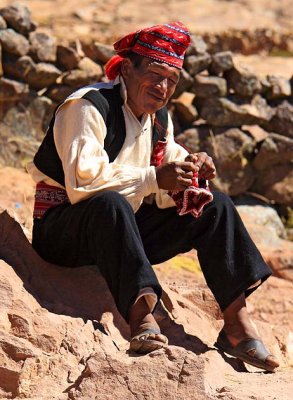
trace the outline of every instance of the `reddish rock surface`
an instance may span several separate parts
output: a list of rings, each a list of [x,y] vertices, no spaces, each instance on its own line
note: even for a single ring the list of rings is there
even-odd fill
[[[94,266],[85,266],[74,270],[45,263],[33,251],[18,223],[5,212],[0,214],[0,280],[0,398],[59,399],[174,399],[287,400],[291,399],[293,370],[293,284],[288,280],[272,277],[248,299],[248,305],[258,330],[270,350],[277,356],[282,365],[275,374],[266,374],[220,354],[213,346],[222,325],[220,312],[198,268],[196,254],[192,252],[154,267],[172,305],[170,313],[162,304],[156,313],[163,332],[169,337],[170,347],[166,350],[159,350],[145,356],[138,356],[127,353],[129,336],[128,327],[118,314],[105,283]],[[24,172],[10,168],[1,169],[1,194],[5,192],[0,201],[1,209],[6,208],[30,229],[30,218],[33,196],[33,184]]]

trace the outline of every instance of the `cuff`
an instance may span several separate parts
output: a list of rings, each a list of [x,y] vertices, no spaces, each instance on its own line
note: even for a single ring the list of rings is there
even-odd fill
[[[144,186],[145,190],[143,194],[145,197],[152,193],[156,193],[159,192],[159,189],[156,177],[156,170],[154,166],[151,166],[146,169],[145,180],[145,184]]]

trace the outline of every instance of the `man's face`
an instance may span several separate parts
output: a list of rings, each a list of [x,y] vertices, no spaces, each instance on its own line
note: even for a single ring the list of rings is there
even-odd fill
[[[140,118],[144,113],[151,114],[155,113],[156,111],[165,106],[174,92],[179,79],[180,70],[175,67],[172,67],[164,63],[160,63],[148,58],[144,57],[139,67],[135,67],[130,59],[126,58],[123,63],[122,68],[122,73],[127,89],[127,102],[137,118]]]

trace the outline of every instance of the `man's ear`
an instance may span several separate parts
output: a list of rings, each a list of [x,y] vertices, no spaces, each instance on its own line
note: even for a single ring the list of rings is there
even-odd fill
[[[126,79],[131,76],[132,72],[132,63],[130,59],[126,57],[126,58],[123,59],[121,67],[121,73],[124,79],[125,77]]]

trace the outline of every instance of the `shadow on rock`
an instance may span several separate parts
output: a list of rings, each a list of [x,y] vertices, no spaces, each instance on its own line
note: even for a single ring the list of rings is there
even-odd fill
[[[96,266],[86,266],[73,268],[58,266],[44,261],[35,251],[24,234],[20,225],[5,211],[0,214],[0,258],[10,265],[23,282],[25,288],[39,303],[43,307],[56,314],[66,315],[76,318],[82,318],[85,322],[88,320],[92,321],[94,327],[103,333],[108,334],[102,321],[103,314],[110,312],[113,316],[113,324],[120,332],[124,339],[129,340],[130,336],[128,326],[117,310],[114,301],[105,281]],[[186,333],[182,324],[177,323],[171,319],[167,311],[160,304],[156,311],[162,331],[168,338],[171,345],[179,346],[198,354],[208,351],[209,347],[196,336]]]

